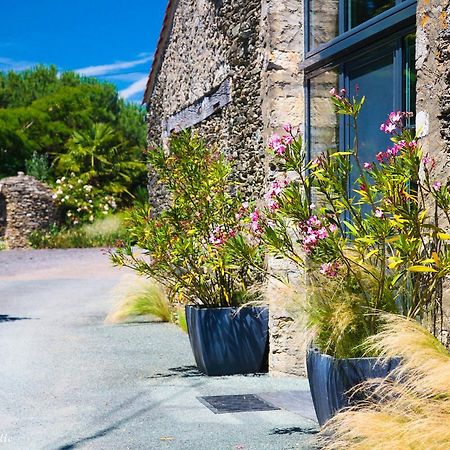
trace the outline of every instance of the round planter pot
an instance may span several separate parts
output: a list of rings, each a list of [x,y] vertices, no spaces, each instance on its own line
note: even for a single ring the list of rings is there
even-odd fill
[[[347,392],[364,381],[377,378],[384,378],[388,376],[390,372],[398,366],[400,359],[392,359],[382,363],[380,359],[376,358],[359,358],[337,359],[331,356],[321,353],[315,349],[310,349],[307,354],[307,371],[311,394],[318,421],[321,426],[341,409],[355,404],[360,401],[364,400],[364,392],[350,396]]]
[[[231,307],[217,308],[201,308],[193,306],[186,306],[186,319],[190,342],[198,368],[207,375],[214,376],[267,372],[268,342],[268,309],[263,307],[253,307],[235,308]]]

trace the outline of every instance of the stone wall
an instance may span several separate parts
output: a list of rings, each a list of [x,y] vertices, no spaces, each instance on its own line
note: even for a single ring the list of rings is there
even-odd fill
[[[57,209],[52,198],[52,193],[51,189],[33,177],[24,175],[21,171],[17,177],[11,177],[0,180],[0,212],[2,216],[0,220],[0,238],[5,240],[8,249],[29,247],[28,238],[31,232],[40,229],[46,229],[52,224],[57,223]]]
[[[163,123],[170,117],[195,103],[216,88],[227,78],[231,81],[231,102],[194,127],[209,143],[218,145],[231,160],[234,166],[234,178],[241,183],[243,194],[249,199],[255,199],[261,195],[264,183],[264,151],[262,128],[260,90],[262,61],[259,44],[260,0],[239,1],[235,0],[214,1],[210,0],[180,0],[175,15],[171,34],[153,91],[147,102],[149,122],[149,144],[163,144],[166,138]],[[150,176],[149,190],[152,203],[157,207],[163,195],[154,176]]]
[[[282,124],[289,122],[304,131],[303,126],[305,119],[303,73],[298,69],[303,58],[303,2],[298,0],[263,0],[261,19],[261,43],[264,53],[261,92],[262,102],[263,134],[265,140],[275,132],[282,133]],[[291,307],[295,311],[295,302],[301,301],[301,286],[304,281],[302,274],[298,274],[298,269],[285,261],[269,258],[267,262],[269,267],[273,272],[286,278],[292,283],[300,287],[297,299],[292,299],[292,290],[287,290],[283,287],[270,281],[267,291],[267,298],[270,304],[270,314],[269,318],[270,336],[269,370],[273,374],[287,373],[301,375],[305,374],[304,342],[306,338],[300,322],[291,312]],[[266,158],[266,185],[279,175],[278,169],[272,158]]]
[[[421,142],[425,153],[430,153],[436,161],[436,178],[450,183],[450,63],[450,0],[419,0],[417,16],[416,58],[417,78],[417,127],[421,135]],[[441,340],[450,346],[450,284],[444,286],[443,325],[444,332]]]

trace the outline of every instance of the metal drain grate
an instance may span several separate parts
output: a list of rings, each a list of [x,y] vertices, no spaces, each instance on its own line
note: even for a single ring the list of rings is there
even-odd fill
[[[256,395],[252,394],[247,394],[243,395],[234,395],[214,396],[198,397],[198,400],[216,414],[244,412],[271,411],[281,409],[263,400]]]

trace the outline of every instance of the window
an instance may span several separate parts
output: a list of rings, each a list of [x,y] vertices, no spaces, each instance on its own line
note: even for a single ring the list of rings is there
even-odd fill
[[[352,146],[353,137],[347,118],[335,115],[329,99],[329,90],[333,87],[345,87],[350,95],[366,95],[367,103],[359,118],[361,160],[373,160],[377,152],[386,148],[390,141],[388,136],[379,131],[379,125],[390,111],[397,110],[415,111],[415,80],[414,57],[416,0],[307,0],[306,15],[306,57],[302,67],[306,73],[307,125],[306,133],[311,157],[334,144],[343,150]]]

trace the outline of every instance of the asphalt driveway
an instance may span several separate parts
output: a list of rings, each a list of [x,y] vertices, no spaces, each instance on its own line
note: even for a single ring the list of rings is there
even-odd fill
[[[186,335],[172,324],[140,323],[120,325],[105,324],[104,318],[114,305],[114,287],[130,275],[110,266],[107,256],[99,249],[71,250],[0,251],[0,449],[101,449],[274,450],[311,448],[317,427],[308,395],[307,380],[293,377],[275,378],[268,376],[240,376],[209,378],[197,372]],[[271,411],[216,414],[199,401],[198,396],[259,394],[261,398],[281,409]]]

